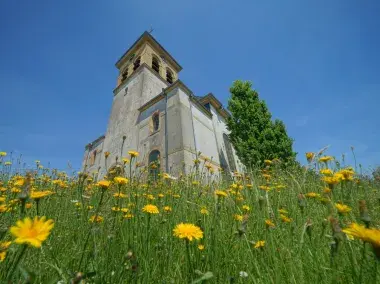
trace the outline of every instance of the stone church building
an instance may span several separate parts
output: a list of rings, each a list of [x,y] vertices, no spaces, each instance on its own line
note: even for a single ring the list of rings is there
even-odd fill
[[[154,39],[150,33],[144,32],[116,63],[119,73],[116,87],[113,92],[113,103],[106,133],[86,146],[82,166],[82,170],[92,173],[97,171],[100,179],[110,168],[121,162],[121,157],[128,157],[128,151],[132,150],[140,152],[137,161],[142,167],[159,160],[160,171],[169,173],[176,177],[181,173],[189,173],[193,168],[195,159],[212,158],[211,164],[216,170],[219,166],[227,172],[241,171],[243,166],[239,161],[231,144],[228,139],[225,120],[229,115],[220,102],[212,93],[202,96],[195,96],[191,90],[178,77],[182,68],[176,60]],[[105,162],[104,152],[110,152],[109,156]]]

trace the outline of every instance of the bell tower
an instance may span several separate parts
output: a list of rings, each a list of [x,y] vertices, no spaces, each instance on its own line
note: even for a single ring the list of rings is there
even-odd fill
[[[144,32],[140,37],[124,54],[118,61],[116,65],[119,71],[119,75],[117,79],[117,87],[120,85],[138,69],[140,65],[145,64],[150,67],[152,71],[153,71],[163,79],[170,85],[178,79],[178,74],[182,68],[176,61],[148,32]]]

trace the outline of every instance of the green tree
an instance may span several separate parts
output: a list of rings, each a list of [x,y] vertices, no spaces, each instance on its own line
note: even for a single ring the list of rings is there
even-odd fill
[[[256,166],[261,167],[265,159],[272,159],[277,158],[287,163],[291,163],[295,161],[296,154],[292,149],[293,140],[287,134],[286,128],[283,122],[277,119],[272,122],[272,117],[266,104],[263,100],[260,100],[258,93],[252,89],[252,84],[248,81],[244,81],[236,80],[230,89],[231,97],[228,103],[228,109],[232,115],[227,120],[227,125],[230,132],[229,137],[233,145],[240,160],[249,168]]]

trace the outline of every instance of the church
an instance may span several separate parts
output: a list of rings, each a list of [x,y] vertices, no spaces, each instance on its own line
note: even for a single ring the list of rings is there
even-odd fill
[[[137,159],[138,167],[146,167],[152,163],[159,164],[159,172],[164,172],[174,176],[181,174],[189,174],[194,168],[194,160],[210,159],[209,165],[216,170],[221,168],[227,173],[242,171],[243,167],[236,155],[235,151],[228,138],[228,131],[225,120],[230,115],[218,99],[211,93],[204,96],[196,96],[179,78],[179,73],[182,69],[178,62],[159,44],[149,32],[144,32],[116,63],[119,73],[116,86],[113,92],[113,99],[111,111],[106,133],[85,146],[85,151],[81,169],[91,173],[97,173],[99,178],[103,177],[110,169],[118,164],[122,164],[122,158],[129,157],[128,152],[132,150],[140,153]],[[105,158],[106,151],[109,156]]]

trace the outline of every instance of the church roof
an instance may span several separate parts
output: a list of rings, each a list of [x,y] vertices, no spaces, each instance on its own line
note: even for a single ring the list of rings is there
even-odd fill
[[[143,43],[148,42],[155,47],[160,50],[164,53],[166,59],[171,62],[176,71],[178,72],[183,69],[182,68],[179,64],[165,49],[149,32],[145,31],[134,43],[121,57],[116,63],[116,67],[120,69],[121,65],[128,59],[130,55],[132,55],[134,51],[140,47]]]

